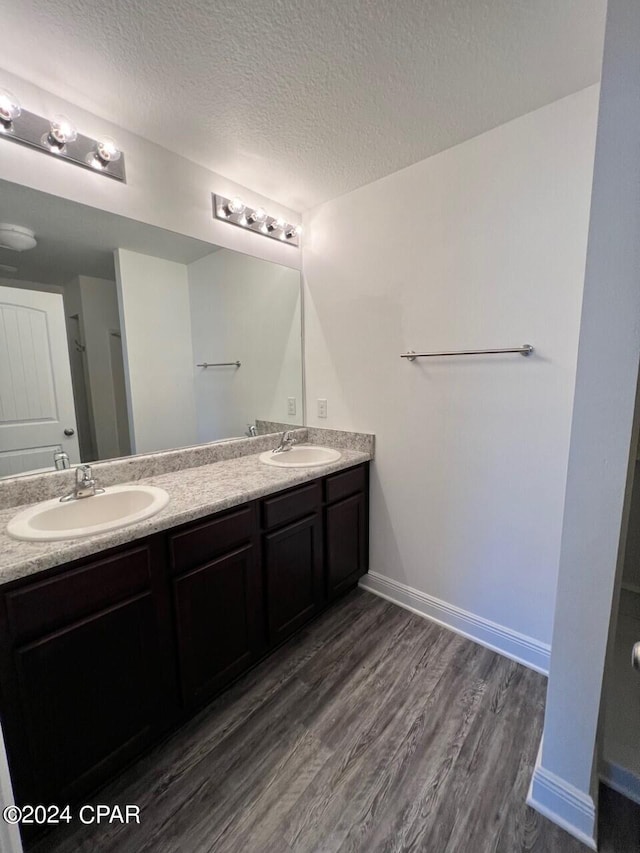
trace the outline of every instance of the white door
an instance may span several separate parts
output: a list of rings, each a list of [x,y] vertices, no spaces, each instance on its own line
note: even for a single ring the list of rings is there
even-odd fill
[[[62,449],[67,452],[72,464],[80,463],[79,450],[62,295],[0,286],[0,476],[8,476],[32,470],[53,467],[53,452]]]

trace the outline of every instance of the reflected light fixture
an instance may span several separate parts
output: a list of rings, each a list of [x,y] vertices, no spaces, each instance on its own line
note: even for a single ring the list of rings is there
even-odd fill
[[[16,97],[7,89],[0,89],[0,138],[15,142],[85,168],[97,170],[101,174],[125,183],[125,172],[124,157],[113,140],[107,139],[97,140],[79,133],[71,120],[63,115],[57,115],[50,119],[24,109]]]
[[[260,207],[252,208],[245,204],[243,200],[237,196],[230,198],[214,194],[212,195],[214,217],[270,238],[276,239],[299,248],[299,239],[302,232],[302,226],[289,223],[279,217],[270,216],[264,208]]]

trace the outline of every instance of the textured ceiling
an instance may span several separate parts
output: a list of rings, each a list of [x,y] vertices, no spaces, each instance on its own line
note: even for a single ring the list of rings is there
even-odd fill
[[[2,64],[6,69],[70,101],[185,156],[294,209],[302,210],[383,176],[599,80],[606,0],[179,0],[109,0],[22,0],[2,5]]]

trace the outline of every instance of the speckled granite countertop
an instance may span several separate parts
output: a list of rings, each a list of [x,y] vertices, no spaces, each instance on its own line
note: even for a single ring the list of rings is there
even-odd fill
[[[28,576],[49,568],[114,547],[288,488],[370,460],[372,454],[343,448],[342,457],[334,463],[320,467],[291,469],[268,466],[259,461],[259,454],[230,459],[212,464],[154,476],[134,481],[136,485],[153,485],[165,489],[170,496],[169,504],[153,518],[111,532],[81,539],[52,542],[25,542],[12,539],[6,533],[6,523],[25,506],[0,509],[0,584]]]

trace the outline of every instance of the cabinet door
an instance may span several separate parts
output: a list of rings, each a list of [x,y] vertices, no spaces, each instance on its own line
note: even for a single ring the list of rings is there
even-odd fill
[[[181,684],[184,704],[189,707],[200,703],[220,689],[250,665],[263,650],[264,621],[261,603],[261,580],[254,547],[250,544],[193,570],[173,581]]]
[[[323,597],[321,525],[319,516],[315,514],[264,536],[264,561],[267,590],[267,599],[269,639],[272,644],[278,643],[292,633],[314,615],[321,605]]]
[[[97,786],[142,749],[154,734],[156,707],[160,702],[157,693],[157,633],[151,593],[145,592],[15,649],[13,655],[17,681],[19,707],[33,771],[32,789],[16,791],[22,802],[67,803]]]
[[[359,493],[326,508],[326,541],[328,588],[330,601],[356,583],[358,579],[366,570],[366,503],[364,494]]]

